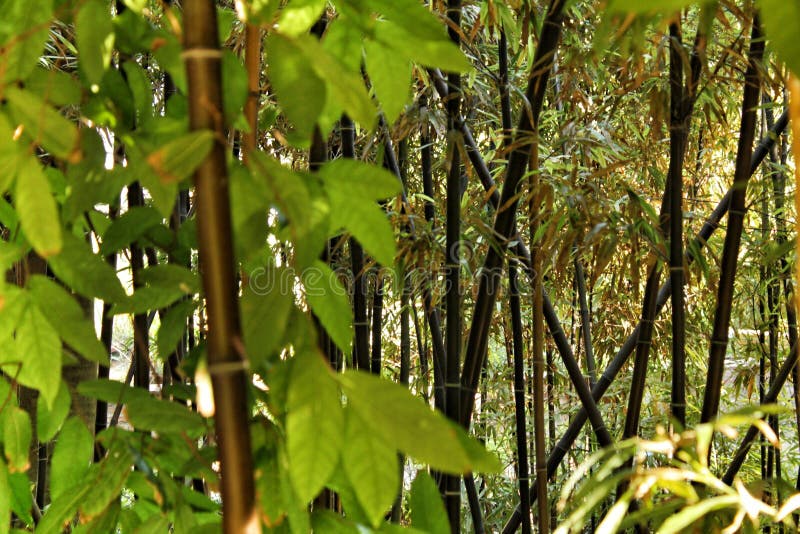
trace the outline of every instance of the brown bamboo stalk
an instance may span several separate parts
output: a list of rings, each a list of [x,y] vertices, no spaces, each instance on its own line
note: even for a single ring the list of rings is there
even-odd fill
[[[221,52],[218,41],[215,1],[207,0],[184,0],[184,60],[187,72],[190,130],[212,130],[216,135],[214,145],[195,173],[197,219],[200,262],[208,323],[207,352],[216,410],[215,423],[219,451],[224,533],[258,533],[261,529],[255,503],[253,468],[246,394],[249,380],[246,360],[236,347],[241,337],[238,309],[229,195],[222,114]]]

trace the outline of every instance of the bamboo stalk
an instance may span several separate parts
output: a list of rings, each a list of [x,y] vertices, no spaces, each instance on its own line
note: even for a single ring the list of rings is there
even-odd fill
[[[701,422],[709,422],[717,415],[720,401],[724,360],[728,342],[728,333],[733,297],[733,289],[744,219],[746,187],[751,174],[750,170],[753,139],[755,134],[756,110],[759,100],[761,79],[759,72],[759,64],[763,56],[764,46],[760,25],[759,14],[754,15],[745,81],[740,132],[726,234],[722,257],[720,278],[718,288],[714,322],[709,352],[709,360],[701,418]]]
[[[248,382],[247,362],[235,346],[241,336],[237,303],[229,194],[222,117],[221,52],[218,43],[215,2],[208,0],[184,0],[184,61],[187,69],[190,130],[211,129],[216,135],[214,145],[195,173],[197,219],[200,261],[208,324],[207,351],[216,411],[215,422],[219,451],[224,533],[258,533],[261,529],[255,503],[253,468],[246,393]]]

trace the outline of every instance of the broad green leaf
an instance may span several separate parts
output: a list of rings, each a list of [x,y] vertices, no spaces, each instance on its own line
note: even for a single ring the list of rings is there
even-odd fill
[[[202,130],[186,134],[165,144],[164,146],[149,154],[146,159],[153,172],[157,175],[161,182],[167,184],[180,182],[189,177],[204,160],[211,150],[214,140],[214,132]]]
[[[412,527],[431,534],[448,534],[450,530],[449,521],[436,484],[428,473],[419,470],[411,487],[409,503]]]
[[[32,436],[32,430],[30,418],[26,411],[16,406],[6,406],[2,415],[3,431],[3,443],[4,455],[10,472],[21,472],[25,471],[30,467],[29,460],[29,453]]]
[[[184,293],[196,293],[200,291],[201,282],[198,274],[194,272],[186,267],[176,264],[161,264],[144,268],[140,273],[140,280],[147,285],[164,289],[169,289],[173,288]]]
[[[37,307],[32,305],[27,305],[22,315],[16,334],[15,353],[21,365],[17,378],[20,383],[37,390],[44,398],[48,406],[52,408],[57,396],[61,378],[62,348],[60,339],[57,333]]]
[[[314,314],[337,345],[345,354],[349,353],[353,336],[352,311],[347,295],[347,291],[339,280],[336,274],[324,262],[316,261],[313,266],[303,271],[302,278],[305,289],[306,300]]]
[[[377,119],[376,110],[369,96],[360,72],[352,72],[334,56],[330,55],[318,40],[308,34],[297,39],[296,43],[304,52],[306,59],[321,78],[325,80],[332,98],[352,119],[368,129],[372,128]]]
[[[249,359],[256,366],[268,361],[282,345],[287,323],[293,306],[295,278],[292,272],[284,268],[277,268],[273,266],[266,266],[249,273],[248,285],[244,288],[240,304],[243,335]]]
[[[448,72],[466,73],[472,69],[470,62],[457,46],[446,37],[436,40],[420,40],[405,28],[390,22],[384,22],[376,25],[375,38],[396,53],[409,60],[428,67],[439,68]]]
[[[62,247],[62,231],[59,220],[57,206],[50,189],[50,185],[38,161],[34,158],[25,158],[20,164],[15,191],[15,197],[14,201],[19,215],[21,227],[28,241],[40,256],[48,258],[59,253]]]
[[[374,90],[388,123],[393,124],[400,115],[409,99],[409,90],[412,73],[412,65],[407,59],[400,56],[380,43],[368,39],[364,44],[366,53],[365,59],[367,71]]]
[[[82,88],[75,76],[62,70],[56,69],[48,69],[40,66],[35,68],[25,82],[25,87],[37,95],[44,100],[56,106],[60,106],[75,105],[80,103],[82,96]]]
[[[315,510],[311,517],[312,528],[312,532],[320,534],[360,534],[362,531],[357,524],[330,510]]]
[[[85,500],[92,489],[88,484],[79,484],[72,488],[67,488],[71,491],[63,491],[61,496],[56,499],[52,489],[52,481],[51,484],[51,496],[53,496],[52,502],[36,528],[36,534],[59,534],[65,531],[68,524],[73,518],[81,503]]]
[[[355,73],[360,73],[362,54],[362,44],[363,34],[361,28],[348,17],[341,14],[329,23],[322,41],[322,45],[329,54],[346,67],[348,71]]]
[[[281,33],[292,36],[298,36],[307,32],[319,18],[326,6],[328,0],[290,0],[288,4],[282,10],[278,20],[278,27]]]
[[[130,90],[133,99],[135,114],[135,124],[137,129],[146,129],[153,118],[153,88],[147,73],[144,68],[134,61],[124,61],[122,67],[126,76],[126,81]]]
[[[682,531],[704,516],[717,510],[728,509],[733,508],[740,504],[740,497],[737,495],[723,495],[715,497],[708,497],[693,505],[685,508],[667,519],[658,530],[656,534],[675,534]]]
[[[131,472],[131,467],[134,460],[130,447],[127,443],[120,441],[113,441],[102,461],[91,465],[85,479],[91,490],[92,498],[83,500],[80,504],[81,518],[90,519],[103,513],[114,500],[119,498],[120,493]]]
[[[365,249],[381,264],[389,266],[393,264],[396,250],[393,231],[386,214],[375,201],[397,194],[401,188],[397,179],[382,168],[348,159],[340,159],[324,165],[320,172],[331,204],[331,230],[344,228],[355,236]]]
[[[40,395],[37,400],[37,412],[36,417],[37,433],[37,437],[40,442],[47,442],[53,439],[60,429],[68,414],[71,404],[71,399],[67,385],[63,382],[59,386],[56,399],[51,410],[44,400],[44,397]]]
[[[57,438],[52,457],[50,487],[53,500],[57,500],[63,493],[78,484],[89,468],[93,455],[94,440],[91,433],[83,422],[78,417],[74,416],[67,420]]]
[[[84,380],[78,385],[77,389],[80,394],[106,402],[114,404],[127,403],[133,399],[142,398],[149,398],[149,393],[141,388],[135,388],[114,380],[106,379]]]
[[[348,399],[348,405],[384,440],[415,459],[441,471],[452,473],[466,473],[474,471],[497,472],[503,468],[497,459],[490,455],[474,455],[471,447],[465,449],[461,439],[474,439],[459,435],[465,432],[455,425],[451,425],[443,415],[432,410],[419,399],[414,397],[405,387],[363,372],[349,371],[338,377]]]
[[[317,351],[306,351],[296,356],[291,372],[287,400],[286,435],[286,449],[290,467],[289,474],[294,489],[301,502],[308,502],[322,489],[337,465],[343,440],[344,423],[338,386],[331,370]]]
[[[121,506],[119,501],[113,501],[106,509],[106,510],[88,522],[80,524],[72,530],[72,534],[103,534],[117,531],[119,515],[120,517]]]
[[[3,3],[3,27],[0,31],[2,35],[0,39],[4,53],[0,55],[0,77],[4,80],[13,80],[24,79],[38,64],[49,36],[50,23],[53,12],[53,0],[32,0],[24,2],[7,1]]]
[[[187,330],[188,320],[194,312],[197,305],[194,301],[186,300],[177,304],[161,316],[161,320],[157,336],[157,347],[159,356],[165,360],[176,348],[178,344],[185,334]]]
[[[128,168],[135,179],[139,180],[145,189],[149,192],[152,204],[164,218],[169,218],[172,214],[178,190],[178,181],[164,181],[160,175],[156,173],[144,152],[135,145],[126,145],[126,155],[128,159]],[[198,165],[200,160],[196,160]]]
[[[386,512],[391,506],[400,488],[400,476],[396,448],[375,435],[355,410],[346,410],[347,418],[345,437],[346,446],[342,450],[342,461],[345,472],[350,481],[363,510],[367,513],[373,527],[377,527],[381,522]]]
[[[78,131],[76,125],[62,115],[39,97],[29,91],[10,86],[4,90],[12,115],[16,122],[24,127],[24,133],[43,148],[57,157],[76,163],[81,157]]]
[[[78,50],[79,66],[90,84],[99,84],[102,79],[105,70],[109,65],[114,44],[114,37],[110,7],[108,3],[102,0],[88,0],[82,5],[75,18],[75,38]]]
[[[225,118],[227,124],[234,124],[238,118],[242,116],[242,109],[247,99],[248,91],[248,78],[247,71],[238,55],[224,47],[223,52],[221,69],[223,86],[223,110]],[[236,128],[241,128],[237,124]]]
[[[135,397],[129,400],[127,404],[127,413],[129,422],[137,429],[154,431],[161,433],[175,433],[180,434],[184,432],[191,436],[196,437],[203,433],[206,428],[206,423],[204,418],[184,405],[166,400],[161,400],[148,396]]]
[[[8,468],[5,462],[0,457],[0,534],[8,534],[10,528],[11,522],[12,492],[11,486],[9,482],[9,475]]]
[[[163,218],[153,207],[133,207],[112,222],[108,229],[103,233],[100,248],[100,254],[105,256],[125,248],[143,236],[153,227],[162,224]]]
[[[127,296],[114,270],[101,256],[94,254],[87,243],[69,233],[64,233],[64,244],[61,253],[49,259],[49,265],[59,279],[78,293],[87,297],[100,299],[106,302],[116,303],[125,300]]]
[[[143,269],[137,273],[138,280],[144,285],[135,289],[132,296],[114,306],[112,312],[116,314],[125,313],[135,314],[157,309],[164,309],[184,297],[199,292],[200,286],[199,277],[187,268],[176,264],[163,264]]]
[[[296,127],[298,136],[309,139],[326,101],[326,85],[323,79],[319,76],[303,51],[294,40],[272,32],[266,41],[266,53],[268,60],[268,76],[279,103],[286,116]]]
[[[87,317],[87,313],[64,288],[53,281],[41,275],[35,275],[28,281],[28,286],[34,301],[41,312],[65,343],[89,360],[108,365],[109,357],[97,336],[93,320]]]
[[[0,113],[0,192],[4,193],[11,188],[12,184],[18,173],[19,168],[23,166],[25,160],[30,158],[22,144],[17,142],[14,129],[8,116],[4,113]]]
[[[800,4],[795,0],[758,0],[759,12],[762,18],[767,38],[776,51],[781,60],[783,60],[796,77],[800,77],[800,43],[797,38],[797,22],[800,18]]]

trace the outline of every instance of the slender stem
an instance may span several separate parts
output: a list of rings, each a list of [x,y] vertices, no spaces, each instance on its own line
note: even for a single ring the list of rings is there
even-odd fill
[[[215,2],[208,0],[186,0],[182,3],[184,10],[184,55],[187,73],[190,130],[210,129],[216,133],[215,142],[210,153],[201,163],[195,173],[196,199],[200,262],[208,321],[207,354],[216,410],[215,422],[219,450],[222,504],[224,533],[260,533],[260,521],[256,510],[247,398],[248,373],[242,355],[235,348],[241,337],[238,309],[229,195],[222,115],[221,55],[218,40]]]

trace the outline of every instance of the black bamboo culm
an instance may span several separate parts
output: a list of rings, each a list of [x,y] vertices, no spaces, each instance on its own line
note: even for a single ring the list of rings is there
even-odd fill
[[[513,341],[513,372],[515,411],[518,485],[520,494],[520,506],[523,513],[522,518],[522,534],[530,534],[531,530],[530,511],[530,472],[528,456],[525,402],[524,351],[523,329],[520,306],[520,295],[518,286],[516,260],[511,258],[508,265],[509,277],[509,303],[511,314],[512,335]],[[533,432],[541,432],[544,430],[536,428]]]
[[[146,313],[133,315],[133,340],[134,386],[142,388],[149,389],[149,321]],[[142,249],[138,244],[132,243],[130,247],[132,277],[134,289],[141,286],[141,272],[144,267],[144,258]],[[144,206],[143,190],[138,181],[128,185],[127,192],[128,209]]]
[[[375,276],[372,307],[372,339],[370,365],[369,370],[376,375],[380,374],[381,364],[383,314],[384,282],[379,265],[375,270]]]
[[[207,0],[184,0],[183,5],[184,35],[183,56],[187,71],[190,130],[212,130],[215,134],[215,141],[209,154],[200,164],[194,176],[200,263],[208,324],[207,347],[208,369],[211,376],[216,414],[214,419],[219,453],[224,533],[260,532],[260,520],[256,510],[250,432],[248,423],[249,413],[246,395],[248,379],[246,364],[235,345],[241,334],[239,320],[227,173],[222,117],[221,54],[218,39],[215,1]]]
[[[452,420],[458,422],[460,413],[461,338],[462,334],[460,283],[461,179],[460,137],[458,125],[460,118],[461,90],[461,81],[459,73],[449,73],[448,77],[449,97],[447,101],[448,147],[447,161],[446,196],[445,202],[446,210],[445,233],[446,240],[445,263],[446,354],[445,369],[445,414]],[[460,479],[459,475],[444,475],[441,480],[441,489],[443,493],[452,533],[460,533],[460,504],[461,500]],[[449,37],[456,46],[460,45],[461,0],[447,0],[448,29]]]
[[[586,366],[590,384],[593,388],[597,380],[596,371],[596,365],[593,348],[591,330],[591,318],[588,304],[585,274],[583,266],[576,248],[576,256],[574,260],[575,277],[578,295],[581,323],[581,336],[586,359]]]
[[[496,213],[493,232],[500,239],[507,240],[511,238],[515,223],[518,199],[518,186],[527,169],[532,146],[533,133],[536,129],[557,47],[560,40],[565,0],[552,0],[543,23],[540,40],[535,53],[529,81],[525,94],[529,107],[522,112],[513,144],[516,148],[511,152],[506,169],[505,178],[499,204],[505,208]],[[502,255],[498,247],[490,247],[484,261],[474,308],[461,378],[462,395],[461,404],[461,421],[465,428],[469,426],[481,369],[487,352],[489,330],[503,265]]]
[[[102,310],[100,340],[104,348],[105,352],[110,358],[112,354],[114,316],[110,313],[112,305],[111,303],[104,302]],[[95,418],[95,436],[107,427],[108,419],[108,406],[106,402],[99,400],[97,402]],[[110,366],[100,365],[98,369],[98,378],[109,378]],[[116,271],[117,257],[117,253],[112,253],[105,257],[106,262]],[[109,219],[112,221],[116,219],[119,213],[119,208],[115,205],[109,206]]]
[[[679,21],[669,25],[670,47],[669,79],[670,93],[670,157],[667,181],[670,189],[669,224],[669,270],[671,283],[672,335],[672,368],[671,413],[681,431],[685,426],[686,397],[685,356],[685,331],[683,226],[682,198],[683,192],[683,166],[687,142],[690,117],[685,114],[686,97],[684,93],[683,76],[683,46]]]
[[[464,475],[464,483],[468,501],[471,519],[473,523],[471,532],[475,534],[485,534],[486,531],[482,514],[479,496],[473,474],[472,473]]]
[[[764,46],[760,25],[759,14],[754,15],[745,81],[741,123],[727,227],[722,257],[715,315],[709,353],[708,369],[701,415],[701,422],[709,422],[717,415],[720,401],[724,359],[728,343],[728,334],[733,296],[733,289],[744,219],[746,189],[750,175],[752,147],[755,133],[756,117],[756,108],[760,100],[760,82],[759,65],[763,56]]]
[[[513,390],[514,394],[517,455],[517,470],[520,504],[523,513],[522,530],[523,534],[531,534],[529,485],[530,481],[530,471],[527,438],[526,398],[523,328],[521,312],[521,304],[516,259],[510,259],[508,265],[509,295],[509,305],[511,314],[513,365]],[[500,34],[498,49],[498,88],[500,95],[503,136],[503,151],[507,150],[512,141],[512,126],[510,95],[508,84],[508,55],[506,34],[504,28]],[[543,428],[535,428],[534,433],[542,432]],[[536,434],[535,438],[538,447],[538,434]]]
[[[609,363],[592,390],[594,400],[599,401],[610,386],[634,350],[642,324],[638,324]],[[697,256],[715,231],[717,230],[722,219],[727,212],[733,191],[731,188],[718,203],[685,253],[685,261],[689,264],[696,260]],[[581,408],[571,421],[567,429],[553,449],[548,459],[547,476],[552,477],[579,435],[588,418],[586,408]],[[783,112],[765,137],[761,139],[753,154],[750,166],[750,174],[753,174],[764,159],[788,124],[788,112]],[[518,506],[504,525],[502,534],[511,534],[518,529],[521,521],[521,512]],[[656,305],[657,313],[661,310],[670,296],[671,284],[669,280],[659,289]],[[531,499],[535,499],[535,493],[532,492]]]

